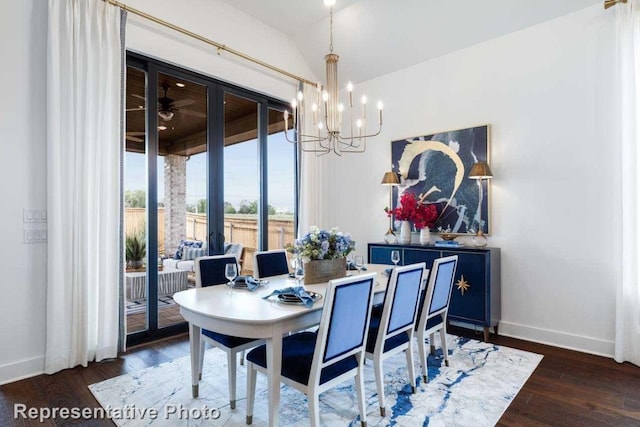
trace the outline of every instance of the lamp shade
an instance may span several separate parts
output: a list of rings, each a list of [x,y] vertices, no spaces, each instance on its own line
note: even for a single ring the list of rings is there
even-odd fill
[[[474,179],[489,179],[493,178],[493,174],[487,162],[485,161],[481,161],[475,163],[472,167],[470,172],[467,178]]]
[[[400,184],[400,182],[398,178],[398,175],[394,172],[386,172],[383,177],[383,178],[381,182],[382,185],[396,185]]]

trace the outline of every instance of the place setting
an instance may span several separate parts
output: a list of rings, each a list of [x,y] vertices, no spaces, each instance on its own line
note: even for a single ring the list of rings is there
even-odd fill
[[[296,286],[292,286],[274,290],[274,291],[267,295],[262,297],[264,299],[288,305],[303,305],[310,309],[314,303],[322,298],[322,294],[315,292],[309,291],[301,284],[305,274],[304,268],[304,264],[300,258],[296,257],[291,260],[291,265],[293,272],[289,275],[296,280]]]
[[[238,269],[236,263],[230,263],[225,265],[225,276],[228,281],[227,285],[232,289],[255,291],[266,288],[268,286],[269,280],[263,279],[257,279],[250,275],[238,275]]]

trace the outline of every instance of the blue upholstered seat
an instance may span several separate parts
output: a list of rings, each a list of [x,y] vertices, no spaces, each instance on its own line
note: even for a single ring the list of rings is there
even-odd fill
[[[250,338],[237,337],[220,333],[213,331],[202,329],[202,335],[203,339],[200,351],[201,352],[199,372],[202,376],[202,366],[204,358],[204,342],[205,340],[215,347],[219,348],[227,353],[229,383],[230,407],[234,410],[236,401],[236,362],[237,354],[262,343],[264,341]],[[228,282],[225,273],[225,266],[230,263],[235,263],[237,266],[237,258],[232,255],[221,255],[215,256],[200,257],[195,260],[196,287],[204,287],[222,285]]]
[[[427,363],[425,347],[425,337],[429,335],[430,348],[432,355],[435,351],[435,332],[439,331],[443,354],[446,366],[449,366],[447,345],[446,340],[446,321],[458,259],[457,255],[448,257],[439,258],[434,261],[427,287],[421,299],[420,314],[416,329],[417,333],[419,350],[421,360],[423,379],[426,383],[428,379],[427,374]]]
[[[254,341],[256,340],[252,338],[245,338],[232,336],[218,333],[210,330],[202,329],[202,334],[207,337],[229,348],[235,348]]]
[[[282,375],[295,381],[302,384],[308,384],[317,338],[317,333],[313,332],[302,332],[283,338]],[[322,369],[320,377],[320,384],[323,384],[329,380],[345,373],[357,367],[357,360],[355,356],[350,356]],[[247,360],[266,369],[266,346],[259,346],[247,354]]]
[[[376,316],[372,313],[372,317],[370,322],[370,326],[368,334],[366,351],[369,353],[373,353],[375,348],[376,340],[379,331],[380,321],[380,315]],[[387,352],[405,343],[409,342],[408,334],[398,334],[386,339],[383,352]]]
[[[282,381],[308,395],[311,426],[319,425],[319,404],[318,397],[321,392],[355,376],[361,424],[366,425],[366,416],[363,374],[362,369],[366,336],[370,319],[375,273],[370,273],[330,281],[325,295],[322,316],[318,332],[301,332],[283,338],[281,371]],[[252,423],[253,406],[257,371],[267,373],[266,346],[262,345],[248,352],[247,405],[247,425]]]
[[[283,250],[274,250],[270,251],[254,252],[254,273],[256,278],[263,278],[286,274],[288,274],[289,270],[286,252]]]
[[[415,379],[412,354],[413,336],[417,315],[417,311],[426,263],[420,263],[407,266],[394,268],[391,272],[385,295],[384,303],[380,306],[376,306],[372,313],[368,334],[365,357],[373,361],[381,416],[385,416],[385,409],[383,364],[384,360],[403,351],[406,353],[409,382],[415,393]]]

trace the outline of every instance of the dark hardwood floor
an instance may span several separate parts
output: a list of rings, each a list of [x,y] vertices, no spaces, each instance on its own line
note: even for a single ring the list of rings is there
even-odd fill
[[[543,354],[544,358],[502,417],[498,425],[505,426],[640,426],[640,368],[628,363],[619,364],[609,359],[505,337],[491,335],[491,341],[497,344]],[[52,375],[43,375],[5,385],[0,387],[0,426],[62,425],[111,426],[111,422],[106,420],[84,421],[61,420],[47,421],[42,424],[36,421],[13,421],[14,403],[22,403],[30,407],[42,408],[49,407],[100,407],[88,390],[87,385],[123,374],[132,372],[189,354],[188,335],[183,335],[131,349],[116,360],[90,364],[89,368],[74,368]],[[481,336],[463,329],[451,328],[449,332],[482,340]]]

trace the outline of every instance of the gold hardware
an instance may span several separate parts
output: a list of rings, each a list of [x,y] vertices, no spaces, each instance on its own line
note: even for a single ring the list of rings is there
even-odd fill
[[[465,280],[463,275],[461,275],[461,277],[457,282],[456,284],[461,293],[461,295],[464,295],[465,292],[469,290],[470,286],[470,284]]]
[[[218,49],[218,55],[222,50],[240,57],[246,60],[286,76],[295,80],[315,86],[316,83],[298,76],[294,74],[282,69],[269,64],[263,61],[231,48],[223,44],[213,41],[202,36],[158,18],[114,0],[102,0],[112,5],[120,8],[128,12],[146,19],[198,40],[207,44],[214,46]]]
[[[612,7],[619,3],[627,3],[627,0],[605,0],[604,4],[604,8],[605,10],[610,8],[611,7]]]

